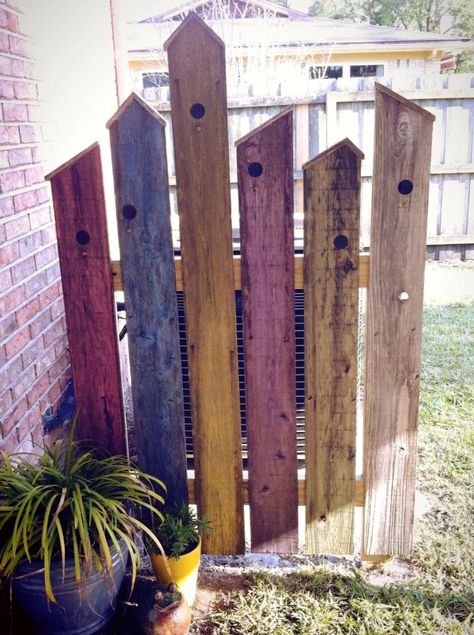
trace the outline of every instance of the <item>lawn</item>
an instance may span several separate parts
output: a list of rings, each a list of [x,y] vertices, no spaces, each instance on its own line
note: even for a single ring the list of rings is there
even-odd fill
[[[357,566],[357,561],[347,564],[309,564],[286,573],[277,570],[241,572],[239,589],[221,593],[213,609],[197,621],[193,632],[240,635],[368,634],[474,634],[474,413],[474,301],[460,303],[427,305],[425,309],[419,440],[418,491],[425,503],[425,512],[416,520],[414,554],[410,562],[398,560],[377,567]]]

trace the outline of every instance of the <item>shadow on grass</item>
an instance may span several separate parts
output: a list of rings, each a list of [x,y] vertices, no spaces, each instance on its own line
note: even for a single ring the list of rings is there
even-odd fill
[[[421,634],[432,635],[436,633],[459,634],[471,632],[473,626],[474,597],[439,593],[427,584],[416,582],[379,587],[368,583],[358,571],[346,575],[324,570],[315,570],[282,575],[268,573],[255,573],[245,578],[245,590],[235,594],[228,594],[221,597],[212,613],[195,626],[195,633],[220,633],[224,635],[278,635],[349,634]]]

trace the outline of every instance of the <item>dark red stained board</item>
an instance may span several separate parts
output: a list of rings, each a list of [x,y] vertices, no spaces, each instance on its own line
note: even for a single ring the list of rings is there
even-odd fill
[[[185,305],[196,478],[196,496],[199,513],[205,514],[212,524],[212,531],[204,537],[203,546],[207,553],[241,553],[244,549],[243,495],[236,329],[232,244],[225,65],[224,44],[196,14],[190,13],[166,44],[170,74],[170,87],[180,229],[183,282]]]
[[[107,125],[110,131],[115,192],[121,256],[121,267],[126,308],[134,414],[139,468],[163,480],[167,487],[166,506],[171,506],[188,502],[184,422],[183,397],[178,319],[170,213],[164,120],[137,95],[131,94]]]
[[[354,537],[356,422],[358,313],[359,291],[360,176],[362,153],[347,139],[326,150],[303,166],[305,211],[304,229],[305,355],[306,503],[306,550],[310,553],[353,554]]]
[[[126,450],[125,431],[113,288],[112,270],[109,252],[100,152],[99,147],[96,143],[47,176],[51,181],[57,232],[60,263],[74,388],[77,406],[79,410],[78,434],[80,438],[91,440],[95,445],[116,453],[124,454]]]
[[[293,111],[287,110],[237,142],[238,175],[240,211],[241,267],[245,369],[245,384],[249,471],[249,491],[252,551],[289,553],[297,551],[298,543],[295,371],[293,190]]]
[[[416,448],[424,274],[433,115],[387,88],[376,83],[375,120],[375,142],[366,343],[366,359],[364,451],[364,475],[366,492],[363,555],[410,555],[412,546],[415,490]]]

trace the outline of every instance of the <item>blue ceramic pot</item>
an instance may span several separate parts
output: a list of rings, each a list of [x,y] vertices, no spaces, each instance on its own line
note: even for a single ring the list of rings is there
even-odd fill
[[[120,554],[111,547],[113,570],[113,575],[94,570],[79,583],[75,579],[73,560],[67,560],[64,576],[61,561],[54,562],[51,567],[51,578],[53,591],[58,603],[50,602],[46,595],[43,566],[42,562],[22,563],[16,568],[12,581],[14,601],[37,627],[38,631],[41,635],[88,635],[96,632],[111,620],[116,607],[117,595],[125,574],[128,555],[126,545],[122,541]]]

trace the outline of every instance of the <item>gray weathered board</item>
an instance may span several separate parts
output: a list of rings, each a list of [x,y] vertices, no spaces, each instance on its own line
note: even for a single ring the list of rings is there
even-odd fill
[[[252,551],[290,553],[298,550],[298,541],[295,371],[295,345],[293,199],[293,111],[287,110],[255,130],[237,143],[240,213],[241,269],[246,412],[249,468],[249,490]]]
[[[163,481],[167,488],[166,504],[170,506],[188,501],[184,425],[183,396],[173,250],[171,231],[164,121],[137,96],[132,93],[109,122],[117,216],[120,243],[122,276],[126,308],[135,425],[139,467]]]
[[[425,253],[433,115],[386,88],[376,84],[376,103],[374,169],[370,264],[367,314],[364,455],[364,471],[366,495],[363,550],[366,555],[410,555],[412,545],[415,486],[416,447]]]
[[[359,287],[360,172],[363,153],[346,138],[303,166],[305,204],[304,249],[305,335],[306,489],[306,550],[311,553],[329,553],[352,554],[354,546],[355,472],[356,437],[357,361]]]

